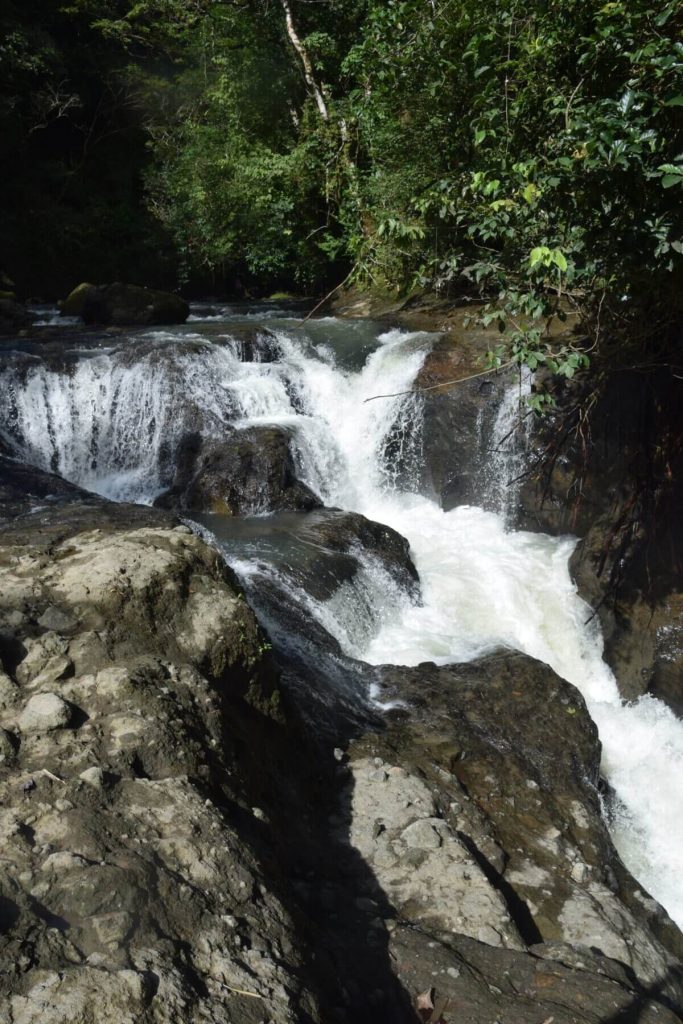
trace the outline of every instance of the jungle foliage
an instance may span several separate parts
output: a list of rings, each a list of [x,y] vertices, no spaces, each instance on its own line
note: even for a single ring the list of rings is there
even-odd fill
[[[501,327],[501,346],[490,353],[492,366],[513,359],[569,377],[585,366],[592,352],[627,346],[625,360],[651,359],[681,323],[683,161],[679,128],[683,103],[681,9],[677,0],[629,0],[593,3],[577,0],[230,0],[33,0],[5,4],[0,59],[1,152],[6,216],[0,235],[0,258],[9,270],[48,289],[48,266],[63,249],[73,279],[139,266],[139,279],[209,280],[266,290],[324,291],[345,277],[383,291],[430,289],[453,296],[479,296],[490,304],[482,316]],[[583,323],[590,344],[546,345],[539,324],[553,313]],[[21,239],[32,234],[34,263]]]

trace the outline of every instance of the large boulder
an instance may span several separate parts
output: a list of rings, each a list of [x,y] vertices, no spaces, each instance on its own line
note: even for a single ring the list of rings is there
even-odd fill
[[[462,330],[440,336],[426,357],[414,384],[421,407],[421,432],[418,444],[406,444],[403,438],[395,434],[389,436],[387,454],[398,466],[402,485],[431,495],[446,511],[465,503],[495,508],[500,500],[498,482],[493,478],[496,470],[492,452],[496,442],[496,424],[503,397],[511,382],[510,373],[492,373],[483,376],[483,354],[490,339],[482,332]]]
[[[315,494],[298,479],[287,432],[276,427],[264,426],[233,431],[223,440],[204,439],[195,433],[187,435],[176,454],[175,476],[170,490],[158,498],[155,504],[159,507],[237,515],[246,515],[287,510],[310,510],[322,504]]]
[[[32,500],[0,530],[0,777],[0,954],[8,968],[0,977],[0,1018],[19,1024],[138,1024],[356,1021],[360,1024],[417,1020],[410,1004],[435,1002],[444,1021],[510,1020],[520,1024],[591,1024],[609,1018],[674,1024],[680,1005],[676,966],[665,949],[678,935],[653,901],[637,891],[611,849],[595,790],[599,745],[579,693],[543,666],[519,655],[501,654],[465,667],[357,668],[392,707],[376,732],[358,726],[334,737],[302,724],[251,610],[218,553],[165,513],[84,498],[73,489],[73,505]],[[397,541],[380,526],[313,512],[308,542],[342,556],[358,535],[398,559]],[[337,700],[336,678],[312,664],[310,682],[331,705]],[[34,729],[31,717],[49,695],[52,705],[69,710]],[[34,493],[55,488],[48,474],[25,479]]]
[[[4,756],[0,761],[0,828],[4,865],[0,882],[0,956],[9,967],[0,980],[0,1019],[25,1024],[114,1024],[133,1019],[141,1024],[252,1022],[251,1008],[277,1021],[321,1020],[313,990],[297,974],[315,956],[275,890],[266,879],[255,851],[255,835],[247,754],[236,754],[247,738],[262,762],[283,727],[275,672],[265,639],[230,573],[211,548],[162,513],[120,507],[112,519],[107,503],[81,508],[81,520],[65,524],[65,507],[32,508],[0,532],[0,711]]]
[[[600,985],[594,974],[634,975],[643,987],[680,1005],[683,995],[683,976],[680,965],[683,937],[664,911],[644,893],[625,870],[613,846],[602,815],[598,787],[601,744],[580,693],[546,666],[517,653],[501,652],[468,664],[448,666],[383,667],[375,675],[379,698],[394,706],[387,728],[351,745],[348,799],[351,840],[375,874],[397,916],[411,921],[416,931],[431,938],[427,948],[440,949],[437,988],[457,1005],[469,1005],[473,972],[463,968],[474,952],[523,969],[525,957],[501,953],[531,947],[534,958],[568,964],[583,962],[585,993]],[[515,988],[500,983],[492,1013],[466,1020],[496,1019],[515,1005]],[[453,936],[466,936],[500,952],[467,946]],[[528,994],[542,1003],[541,984],[528,986]],[[405,976],[414,975],[415,956],[405,958]],[[582,961],[589,948],[599,962]],[[511,1020],[544,1020],[542,1015]],[[580,1018],[580,998],[572,1011]]]
[[[185,322],[190,312],[188,303],[176,295],[162,291],[153,290],[123,283],[115,283],[104,286],[85,288],[82,294],[82,305],[81,314],[86,324],[121,325],[171,325]],[[81,302],[80,293],[75,301]]]

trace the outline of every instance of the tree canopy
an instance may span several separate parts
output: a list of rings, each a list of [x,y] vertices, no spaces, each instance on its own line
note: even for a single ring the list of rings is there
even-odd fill
[[[554,311],[571,316],[571,303],[596,332],[662,335],[680,318],[683,172],[679,127],[683,103],[681,10],[677,0],[587,3],[583,0],[290,0],[33,0],[9,0],[3,7],[0,52],[0,163],[5,184],[0,260],[31,291],[64,288],[63,278],[129,276],[151,283],[216,281],[227,289],[238,278],[261,290],[323,291],[346,276],[382,290],[434,289],[448,295],[478,295],[493,304],[485,316],[513,329],[512,346],[518,357],[570,375],[583,364],[581,354],[546,352],[530,325]]]

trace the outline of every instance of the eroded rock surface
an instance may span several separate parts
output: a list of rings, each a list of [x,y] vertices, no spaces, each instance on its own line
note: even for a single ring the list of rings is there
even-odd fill
[[[659,440],[681,436],[680,394],[677,382],[665,373],[645,376],[638,372],[623,372],[611,379],[580,432],[569,416],[565,424],[560,418],[576,400],[571,390],[561,399],[557,415],[541,425],[532,448],[529,475],[522,488],[519,524],[524,528],[576,534],[580,539],[570,568],[582,595],[597,610],[605,639],[605,655],[626,700],[648,693],[667,702],[677,715],[683,714],[683,600],[680,581],[683,568],[683,456],[679,445],[671,444],[665,456]],[[550,453],[550,459],[533,462],[544,449]]]
[[[297,975],[307,951],[280,899],[273,892],[238,821],[245,784],[234,774],[240,731],[258,741],[260,723],[278,721],[278,690],[266,642],[243,598],[218,556],[186,529],[149,512],[119,507],[109,520],[104,503],[96,510],[84,505],[68,525],[62,509],[44,509],[6,523],[0,546],[0,651],[4,668],[0,684],[2,739],[0,832],[2,836],[0,1017],[15,1024],[112,1024],[158,1022],[296,1021],[317,1019],[316,1001]]]
[[[371,866],[394,911],[390,942],[405,981],[416,978],[416,962],[433,963],[433,984],[449,1004],[454,1020],[534,1020],[542,1005],[550,1012],[556,994],[569,1016],[554,1019],[580,1020],[594,998],[604,1021],[618,1008],[625,1019],[657,1020],[656,996],[679,1010],[683,1000],[682,936],[663,910],[639,888],[618,859],[601,815],[598,797],[599,742],[580,693],[545,666],[521,655],[502,653],[459,667],[380,668],[378,678],[382,700],[407,702],[392,713],[389,728],[350,747],[351,841]]]

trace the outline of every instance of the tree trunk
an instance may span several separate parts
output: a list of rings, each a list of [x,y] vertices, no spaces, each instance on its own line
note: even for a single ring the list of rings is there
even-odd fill
[[[320,115],[326,123],[329,119],[329,115],[323,92],[316,79],[310,58],[296,30],[293,19],[289,0],[280,0],[285,16],[288,37],[300,58],[306,83],[316,102]]]

